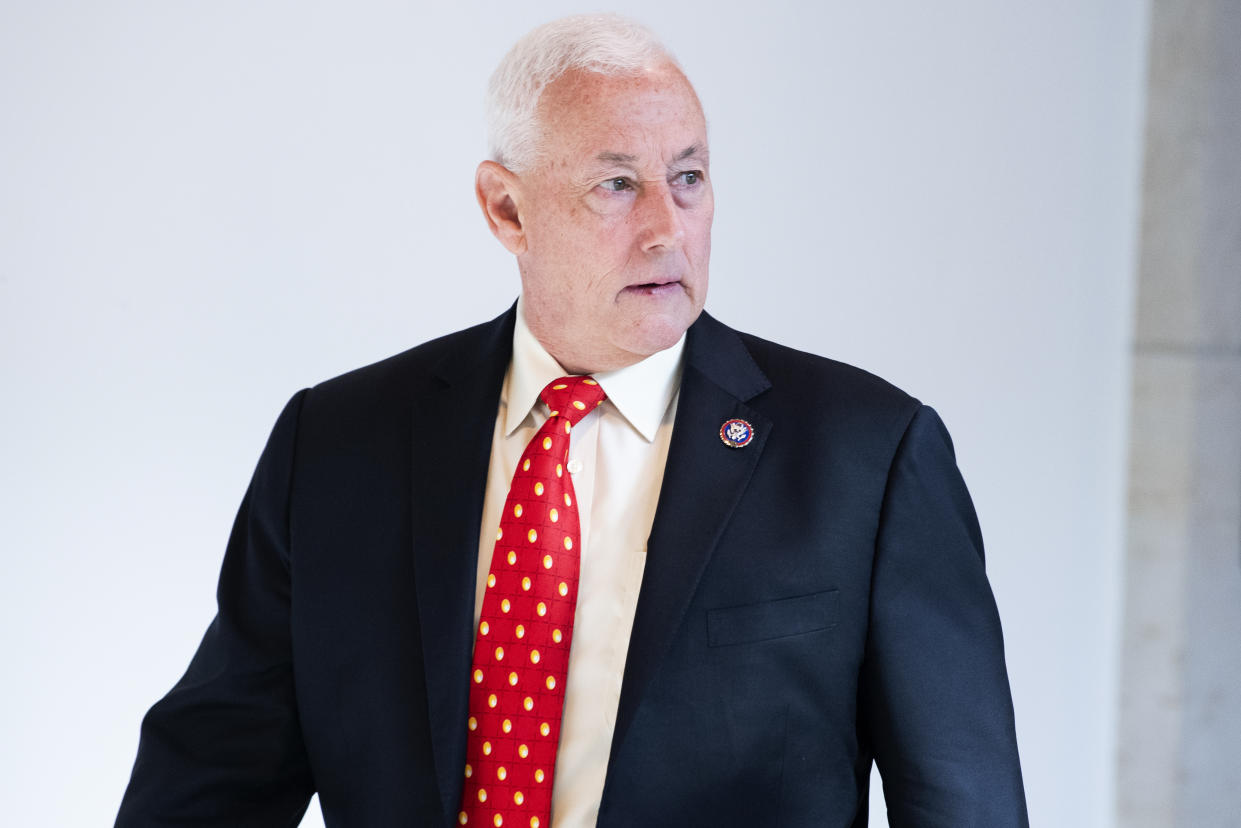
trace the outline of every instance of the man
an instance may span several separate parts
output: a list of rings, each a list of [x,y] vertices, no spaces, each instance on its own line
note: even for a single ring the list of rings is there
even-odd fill
[[[118,824],[294,825],[317,790],[328,825],[648,826],[721,825],[865,826],[870,763],[878,760],[893,826],[1027,825],[998,617],[983,568],[981,536],[945,430],[933,411],[869,374],[732,331],[704,313],[713,203],[705,120],[692,86],[647,30],[613,16],[567,18],[537,29],[516,45],[493,77],[490,106],[493,158],[478,167],[477,194],[491,231],[517,258],[523,288],[517,306],[498,318],[299,393],[280,416],[238,516],[221,574],[218,614],[183,680],[149,712]]]

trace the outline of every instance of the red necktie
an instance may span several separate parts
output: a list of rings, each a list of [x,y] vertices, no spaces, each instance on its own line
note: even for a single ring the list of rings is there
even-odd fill
[[[570,475],[566,471],[571,428],[605,399],[604,392],[591,377],[564,377],[549,384],[540,395],[552,413],[524,450],[504,506],[482,605],[471,674],[465,781],[458,823],[491,828],[550,828],[551,797],[578,586],[580,541],[578,509]]]

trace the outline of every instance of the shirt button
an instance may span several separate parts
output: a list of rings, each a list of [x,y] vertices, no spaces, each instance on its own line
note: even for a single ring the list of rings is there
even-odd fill
[[[583,469],[583,462],[579,459],[571,459],[567,465],[568,471],[572,474],[577,474]]]

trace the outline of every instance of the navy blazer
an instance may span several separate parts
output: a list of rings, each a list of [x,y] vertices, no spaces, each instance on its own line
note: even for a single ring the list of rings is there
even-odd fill
[[[1028,826],[998,614],[986,576],[979,528],[946,431],[934,411],[871,374],[734,331],[704,313],[688,331],[680,398],[631,637],[598,826],[866,826],[871,761],[880,765],[891,826]],[[238,514],[221,571],[217,613],[184,677],[144,718],[135,767],[117,825],[283,826],[296,825],[316,791],[328,826],[454,826],[462,789],[478,539],[499,390],[510,358],[514,310],[502,316],[298,393],[280,415]],[[754,440],[742,449],[725,446],[718,431],[732,417],[752,423]]]

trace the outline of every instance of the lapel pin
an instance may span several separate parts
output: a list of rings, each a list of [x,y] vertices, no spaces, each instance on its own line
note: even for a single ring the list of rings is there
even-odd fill
[[[750,443],[754,435],[753,427],[747,421],[740,419],[730,419],[722,424],[719,434],[723,443],[732,448],[742,448]]]

